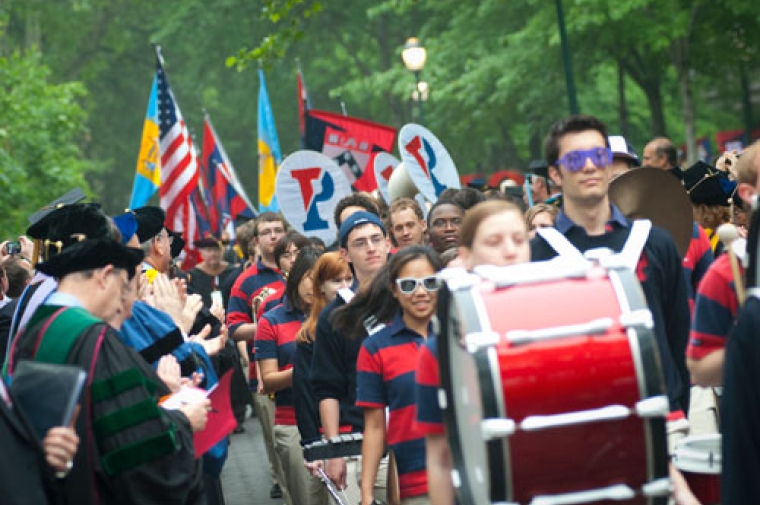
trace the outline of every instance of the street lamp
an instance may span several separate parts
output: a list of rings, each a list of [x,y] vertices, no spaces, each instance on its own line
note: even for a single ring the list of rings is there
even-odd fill
[[[402,52],[402,57],[405,67],[410,71],[414,73],[416,83],[415,90],[420,100],[418,100],[419,107],[420,123],[424,123],[424,116],[423,101],[426,97],[427,85],[424,91],[420,86],[420,75],[421,71],[424,67],[426,60],[426,49],[420,43],[416,37],[412,37],[407,40]]]

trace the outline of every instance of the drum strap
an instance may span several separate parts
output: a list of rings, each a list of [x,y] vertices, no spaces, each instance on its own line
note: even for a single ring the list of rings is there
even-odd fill
[[[618,256],[619,261],[627,268],[635,271],[640,257],[645,245],[652,227],[652,221],[645,219],[639,219],[634,221],[629,235],[623,248]]]
[[[631,270],[635,270],[649,235],[652,225],[650,220],[642,219],[633,221],[629,235],[620,253],[616,255],[615,263]],[[537,233],[562,257],[585,260],[584,255],[561,233],[555,228],[547,228],[538,228]]]
[[[544,228],[539,228],[537,232],[558,254],[559,256],[581,260],[585,260],[583,254],[560,232],[556,228],[550,227],[546,227]]]

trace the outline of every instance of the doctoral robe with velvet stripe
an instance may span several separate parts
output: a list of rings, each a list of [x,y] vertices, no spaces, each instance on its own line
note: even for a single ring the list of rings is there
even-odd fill
[[[14,360],[26,359],[78,365],[91,373],[91,381],[80,399],[81,410],[75,427],[81,443],[71,472],[65,483],[64,492],[67,503],[80,505],[99,504],[201,504],[203,497],[200,460],[195,460],[190,423],[182,413],[158,408],[159,398],[170,393],[168,389],[138,353],[124,344],[114,330],[82,309],[72,307],[59,314],[62,307],[43,305],[32,318],[26,330],[19,338],[15,349]],[[64,347],[58,345],[63,339],[69,342]],[[52,317],[60,319],[49,324]],[[98,355],[92,368],[94,354]]]

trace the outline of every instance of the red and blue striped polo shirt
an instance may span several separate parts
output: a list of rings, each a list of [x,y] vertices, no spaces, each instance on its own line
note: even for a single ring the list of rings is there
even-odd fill
[[[255,297],[266,287],[275,289],[284,290],[284,279],[280,271],[266,266],[260,260],[241,273],[235,282],[230,293],[230,297],[227,309],[227,325],[229,329],[230,336],[234,335],[235,330],[241,325],[253,322],[251,310],[251,305]]]
[[[357,383],[356,406],[368,408],[388,408],[389,416],[386,436],[388,445],[393,449],[397,464],[401,499],[427,494],[426,458],[424,437],[414,426],[416,415],[415,388],[415,374],[418,350],[426,339],[405,326],[400,310],[390,324],[381,330],[365,339],[359,353],[357,365]]]
[[[417,408],[416,428],[422,435],[441,435],[445,433],[441,410],[438,400],[438,391],[440,387],[440,377],[437,346],[437,336],[431,336],[419,350],[417,362],[415,392]]]
[[[276,359],[278,363],[278,371],[284,371],[292,369],[296,356],[296,336],[305,318],[303,313],[292,305],[286,300],[264,315],[259,322],[255,338],[255,355],[257,361],[268,359]],[[296,425],[295,411],[293,401],[292,386],[276,392],[275,425]]]
[[[725,348],[727,338],[735,323],[738,312],[738,302],[728,254],[722,254],[713,263],[708,270],[698,288],[689,341],[686,354],[689,358],[698,360],[715,351]]]

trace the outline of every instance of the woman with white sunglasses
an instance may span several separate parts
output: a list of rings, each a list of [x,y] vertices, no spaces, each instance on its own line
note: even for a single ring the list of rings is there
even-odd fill
[[[436,252],[424,246],[410,246],[401,249],[377,275],[369,289],[359,295],[349,304],[335,314],[334,322],[342,325],[350,322],[356,327],[356,321],[364,321],[369,336],[363,341],[357,364],[357,405],[365,409],[365,426],[362,450],[362,470],[361,481],[362,505],[371,505],[374,500],[373,493],[378,469],[386,444],[393,450],[396,460],[401,501],[402,505],[420,505],[429,503],[428,493],[424,436],[414,429],[415,397],[414,391],[417,351],[432,333],[430,322],[437,308],[437,294],[440,284],[436,274],[441,265]],[[352,306],[363,308],[362,313],[351,313]],[[371,316],[369,322],[362,316]]]

